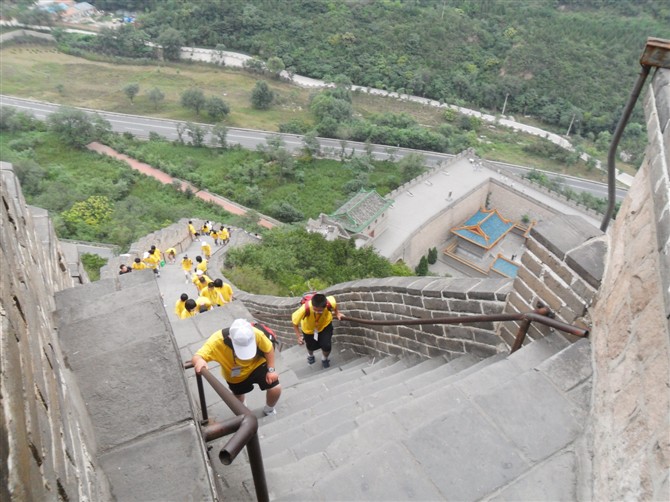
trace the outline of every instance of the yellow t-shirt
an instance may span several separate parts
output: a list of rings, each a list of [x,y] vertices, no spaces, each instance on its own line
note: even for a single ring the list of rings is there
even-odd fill
[[[182,269],[185,271],[189,271],[192,269],[193,265],[192,259],[188,258],[187,259],[183,259],[181,263]]]
[[[186,319],[192,317],[193,317],[198,313],[197,308],[192,310],[191,312],[190,312],[184,308],[181,312],[179,316],[180,319]]]
[[[208,298],[203,296],[199,296],[195,301],[197,306],[196,308],[199,312],[203,308],[207,310],[211,310],[213,307],[213,303]]]
[[[261,357],[255,357],[249,360],[241,360],[234,357],[233,351],[230,347],[226,346],[223,339],[222,330],[219,330],[210,336],[201,349],[197,350],[196,354],[202,357],[206,362],[215,361],[220,364],[223,377],[228,383],[239,383],[245,380],[254,370],[265,362],[265,358]],[[259,330],[254,327],[254,332],[257,345],[261,352],[267,353],[273,351],[272,342]],[[234,367],[240,367],[240,375],[235,377],[231,376],[231,372]]]
[[[219,288],[215,288],[216,290],[220,292],[225,302],[229,302],[232,301],[233,296],[233,292],[232,287],[228,284],[223,282],[223,286]]]
[[[307,316],[305,310],[305,305],[301,305],[292,315],[292,323],[296,326],[300,325],[302,332],[306,334],[313,334],[316,326],[317,331],[321,332],[326,326],[332,322],[333,316],[329,308],[325,308],[321,315],[315,312],[310,300],[306,303],[309,304],[309,313]],[[333,310],[335,310],[337,306],[334,296],[327,296],[327,300]]]
[[[211,288],[207,287],[200,290],[200,295],[210,300],[213,305],[217,305],[222,306],[225,302],[220,294],[216,288]]]
[[[207,273],[207,260],[203,258],[202,262],[198,263],[197,267],[196,265],[196,270],[202,270],[204,274],[206,271]]]
[[[176,302],[175,307],[175,313],[177,316],[181,316],[181,313],[184,309],[185,311],[185,301],[183,301],[180,299]]]
[[[135,270],[142,270],[147,268],[147,267],[146,263],[140,262],[141,263],[133,262],[131,266],[132,269]]]

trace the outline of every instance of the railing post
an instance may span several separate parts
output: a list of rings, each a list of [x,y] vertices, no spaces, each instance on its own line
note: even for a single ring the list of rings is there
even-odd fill
[[[196,379],[201,409],[202,417],[202,423],[208,422],[208,416],[206,400],[203,386],[202,377],[199,373],[196,373]]]

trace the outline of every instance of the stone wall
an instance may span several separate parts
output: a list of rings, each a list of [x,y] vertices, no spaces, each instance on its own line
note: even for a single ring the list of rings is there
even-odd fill
[[[404,320],[479,314],[499,314],[502,310],[512,282],[508,279],[484,279],[420,277],[395,277],[382,279],[368,279],[340,284],[324,291],[327,295],[333,295],[342,307],[342,313],[348,317],[367,320],[392,320],[400,323]],[[349,348],[358,353],[376,356],[414,356],[422,358],[444,355],[451,359],[467,353],[486,358],[498,352],[500,339],[496,334],[496,325],[491,322],[457,325],[430,324],[407,326],[378,326],[346,321],[336,322],[335,334],[338,347]],[[273,326],[284,343],[295,344],[295,336],[290,320],[291,313],[299,306],[299,298],[291,298],[256,295],[240,292],[236,295],[256,318]]]
[[[661,70],[655,76],[644,103],[650,144],[644,162],[616,218],[608,230],[609,249],[607,255],[607,265],[600,290],[591,309],[593,321],[594,386],[592,415],[594,500],[668,500],[670,493],[669,475],[670,469],[670,174],[670,70]]]
[[[79,281],[72,278],[72,268],[59,243],[45,211],[39,210],[35,216],[26,204],[10,164],[2,162],[0,166],[0,194],[2,199],[0,233],[0,323],[0,369],[0,500],[110,500],[108,480],[94,461],[91,427],[79,391],[69,371],[64,365],[53,316],[55,292],[74,286]]]
[[[526,242],[526,250],[521,257],[521,263],[504,311],[508,313],[526,312],[535,309],[539,302],[548,307],[555,313],[557,320],[585,327],[590,327],[588,308],[592,303],[601,280],[605,257],[605,244],[603,233],[578,216],[554,216],[534,226]],[[499,333],[508,346],[512,345],[519,326],[517,322],[500,325]],[[551,328],[537,323],[532,323],[529,329],[527,342],[546,336],[551,332]]]

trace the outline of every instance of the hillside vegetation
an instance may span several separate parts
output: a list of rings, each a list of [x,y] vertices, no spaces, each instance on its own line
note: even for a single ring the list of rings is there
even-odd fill
[[[585,136],[613,130],[638,69],[637,61],[648,36],[670,38],[670,3],[653,0],[486,0],[343,1],[294,0],[278,3],[273,0],[245,0],[184,2],[179,0],[100,0],[95,4],[109,9],[123,6],[137,10],[142,30],[156,41],[171,27],[178,31],[186,45],[213,47],[220,46],[260,56],[265,61],[277,56],[285,67],[298,74],[329,80],[345,74],[353,83],[417,95],[499,112],[507,99],[506,114],[531,115],[565,132],[572,120],[574,132]],[[643,122],[639,113],[635,120]]]

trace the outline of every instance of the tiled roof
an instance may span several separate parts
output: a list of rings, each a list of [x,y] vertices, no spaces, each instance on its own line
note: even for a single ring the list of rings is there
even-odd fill
[[[514,225],[512,221],[504,218],[494,209],[492,210],[480,209],[477,213],[467,220],[463,226],[453,228],[451,232],[466,240],[486,249],[490,249],[506,234],[511,230]]]
[[[391,205],[392,201],[387,200],[382,197],[374,190],[369,191],[361,190],[351,199],[335,211],[330,217],[334,220],[339,222],[347,231],[355,233],[362,231]]]
[[[492,265],[491,268],[506,277],[515,278],[517,274],[519,266],[504,258],[499,255]]]

